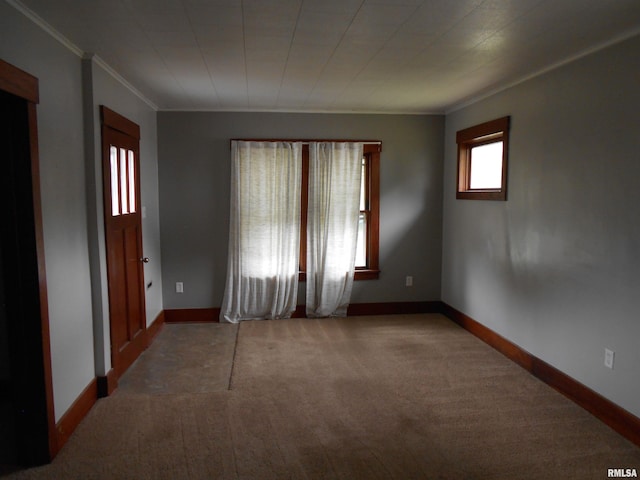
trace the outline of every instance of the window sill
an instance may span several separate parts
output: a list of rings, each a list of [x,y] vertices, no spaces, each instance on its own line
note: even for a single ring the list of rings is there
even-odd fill
[[[359,280],[371,280],[379,278],[380,270],[376,269],[357,269],[354,276],[354,280],[358,281]]]
[[[373,280],[379,278],[380,270],[374,269],[357,269],[355,272],[354,279],[355,281],[366,280]],[[306,282],[306,272],[299,272],[299,282]]]
[[[503,190],[468,190],[466,191],[458,191],[456,195],[456,199],[479,200],[489,200],[506,201],[506,192]]]

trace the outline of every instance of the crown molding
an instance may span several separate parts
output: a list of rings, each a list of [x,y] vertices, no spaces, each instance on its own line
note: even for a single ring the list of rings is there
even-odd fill
[[[402,116],[440,116],[444,115],[444,111],[428,111],[376,110],[350,110],[338,109],[334,110],[326,109],[293,109],[287,108],[283,109],[271,108],[273,109],[257,108],[223,108],[218,109],[212,108],[162,108],[158,110],[163,112],[208,113],[262,113],[285,114],[325,114],[329,115],[333,114],[338,115],[379,115]]]
[[[158,111],[159,107],[145,96],[118,73],[96,54],[85,52],[47,22],[41,17],[18,0],[4,0],[10,5],[26,17],[56,40],[71,52],[82,59],[91,59],[123,86],[141,100],[153,110]]]
[[[84,53],[80,48],[59,32],[33,11],[23,4],[18,0],[5,0],[8,4],[12,6],[55,39],[70,51],[82,59]]]
[[[160,108],[145,96],[116,71],[100,57],[96,54],[90,53],[85,53],[83,56],[84,59],[89,59],[104,70],[117,81],[146,104],[148,106],[153,110],[157,112]]]

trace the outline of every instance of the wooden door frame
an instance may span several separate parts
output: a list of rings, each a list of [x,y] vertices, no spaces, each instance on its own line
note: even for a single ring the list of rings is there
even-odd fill
[[[47,462],[52,460],[58,452],[59,446],[57,441],[53,392],[50,339],[47,286],[45,264],[39,166],[39,159],[36,106],[39,102],[39,84],[37,78],[0,59],[0,89],[6,92],[26,100],[28,121],[32,196],[35,239],[35,252],[37,262],[40,312],[39,325],[32,325],[33,328],[40,331],[40,337],[36,344],[24,345],[27,349],[42,356],[42,378],[36,378],[38,385],[33,388],[34,392],[41,391],[44,397],[37,400],[46,412],[39,412],[46,417],[47,430],[46,439],[38,438],[39,432],[32,432],[35,436],[33,441],[39,443],[46,443],[48,452],[40,454],[38,458],[30,459],[34,464]]]
[[[108,224],[108,218],[111,202],[110,191],[111,187],[107,183],[110,173],[108,162],[110,145],[105,140],[107,136],[107,130],[113,130],[136,140],[138,147],[135,152],[137,168],[136,175],[136,199],[139,208],[137,214],[141,216],[140,167],[139,142],[141,137],[139,125],[105,106],[100,106],[102,156],[101,160],[103,176],[103,191],[105,232],[107,236]],[[141,262],[139,265],[141,282],[138,286],[141,304],[142,336],[139,341],[143,348],[133,357],[129,358],[123,366],[117,362],[114,356],[118,347],[115,343],[111,313],[111,289],[109,285],[110,298],[109,302],[110,313],[109,322],[111,358],[112,368],[115,378],[113,383],[116,383],[118,379],[147,345],[146,308],[144,282],[144,269]],[[109,283],[109,247],[107,237],[105,243],[107,262],[107,277]],[[140,239],[139,251],[142,255],[142,239]],[[140,235],[142,235],[141,220],[139,226]]]

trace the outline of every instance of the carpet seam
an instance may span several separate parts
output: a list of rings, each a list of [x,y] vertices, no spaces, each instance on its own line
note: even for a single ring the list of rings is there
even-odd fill
[[[230,391],[232,390],[233,378],[235,365],[237,348],[239,339],[239,334],[242,322],[240,322],[237,327],[233,353],[229,378],[228,386],[227,390]]]

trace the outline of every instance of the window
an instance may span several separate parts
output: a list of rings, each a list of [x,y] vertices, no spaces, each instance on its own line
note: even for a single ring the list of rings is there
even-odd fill
[[[457,132],[458,158],[457,199],[494,200],[506,200],[507,179],[508,142],[510,117],[504,117],[468,128]]]
[[[377,142],[364,143],[363,153],[359,226],[356,259],[355,280],[377,279],[379,275],[379,204],[380,158],[381,144]],[[308,144],[304,144],[302,154],[303,161],[302,184],[301,220],[300,249],[300,280],[304,281],[306,277],[306,267],[307,223],[309,151]]]
[[[355,261],[356,268],[365,268],[367,265],[367,245],[366,238],[367,227],[370,215],[368,197],[369,190],[367,181],[368,165],[367,166],[368,159],[363,155],[361,166],[361,175],[359,216],[356,254]]]
[[[364,147],[362,180],[360,204],[360,216],[356,260],[355,280],[376,279],[379,275],[379,266],[378,262],[379,248],[379,195],[380,173],[380,144],[365,144]]]
[[[110,166],[111,206],[112,216],[116,216],[136,213],[135,167],[135,155],[133,150],[122,148],[111,145],[109,150],[110,160]]]

